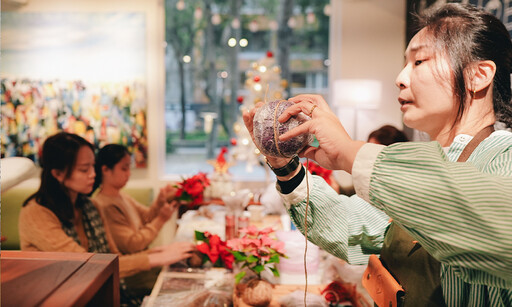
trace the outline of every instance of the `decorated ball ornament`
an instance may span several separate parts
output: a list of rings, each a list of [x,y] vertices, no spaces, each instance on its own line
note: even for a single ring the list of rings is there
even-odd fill
[[[238,96],[237,98],[237,102],[240,104],[242,104],[244,99],[244,97],[242,96]]]
[[[291,157],[298,153],[306,146],[313,141],[313,135],[309,134],[303,134],[290,139],[286,141],[280,141],[279,136],[296,127],[310,119],[311,118],[301,113],[291,117],[285,123],[280,123],[278,119],[285,109],[293,105],[293,102],[285,100],[276,100],[267,103],[257,110],[253,121],[253,133],[256,145],[264,155],[278,157]]]
[[[268,58],[272,58],[273,57],[273,53],[271,51],[267,51],[266,55],[267,55]]]

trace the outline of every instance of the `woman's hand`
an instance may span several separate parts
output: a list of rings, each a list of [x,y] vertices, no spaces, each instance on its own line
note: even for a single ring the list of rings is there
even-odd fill
[[[358,151],[365,142],[356,141],[352,140],[343,127],[336,115],[332,112],[322,96],[318,95],[299,95],[288,100],[296,103],[285,110],[277,120],[284,122],[292,116],[296,115],[301,112],[313,118],[308,121],[280,136],[280,140],[284,141],[299,135],[306,133],[314,134],[319,143],[319,147],[308,146],[302,150],[299,156],[309,158],[315,161],[324,168],[331,169],[341,169],[351,173],[354,160]]]
[[[154,267],[168,265],[172,264],[191,257],[196,248],[194,244],[189,242],[176,242],[171,244],[150,249],[148,254],[150,267]]]
[[[160,207],[167,203],[169,203],[174,200],[176,192],[177,192],[177,188],[170,184],[168,184],[164,187],[160,188],[159,193],[155,201],[155,205],[159,206]]]
[[[166,203],[159,209],[158,216],[162,221],[163,222],[165,222],[170,219],[179,204],[177,201],[173,201],[170,203]]]

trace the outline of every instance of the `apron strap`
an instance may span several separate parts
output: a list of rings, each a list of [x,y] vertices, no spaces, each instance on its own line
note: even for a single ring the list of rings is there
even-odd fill
[[[479,131],[467,145],[463,150],[457,161],[458,162],[463,162],[467,161],[467,160],[473,151],[480,143],[482,141],[490,135],[494,130],[494,125],[490,125]]]

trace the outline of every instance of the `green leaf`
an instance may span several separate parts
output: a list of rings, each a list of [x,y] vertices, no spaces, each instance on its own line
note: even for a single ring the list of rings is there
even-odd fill
[[[253,271],[259,274],[260,273],[264,270],[264,266],[262,265],[257,265],[251,269],[253,270]]]
[[[276,254],[276,255],[271,256],[269,260],[268,259],[267,263],[279,263],[279,255]]]
[[[234,255],[236,263],[237,262],[245,261],[247,258],[247,256],[243,253],[237,251],[233,251],[232,254]]]
[[[269,268],[272,272],[275,277],[279,277],[280,276],[279,273],[278,269],[273,267],[269,267]]]
[[[204,241],[205,238],[204,233],[196,230],[195,233],[195,240],[200,241]]]
[[[258,261],[259,260],[258,257],[254,256],[255,255],[251,255],[247,258],[247,262],[250,263],[254,263]]]
[[[235,275],[235,283],[238,284],[242,278],[246,275],[246,272],[244,271],[243,271],[239,272],[239,273]]]

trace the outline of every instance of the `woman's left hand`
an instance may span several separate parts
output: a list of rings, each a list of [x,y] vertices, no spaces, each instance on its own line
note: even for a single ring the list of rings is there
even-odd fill
[[[161,188],[157,197],[156,201],[158,205],[159,206],[163,206],[164,204],[172,202],[174,200],[177,189],[177,188],[170,184],[165,185],[167,186]]]
[[[319,147],[308,146],[299,153],[299,156],[309,158],[315,161],[324,168],[331,169],[341,169],[351,173],[356,154],[365,142],[356,141],[352,140],[340,122],[338,118],[331,110],[321,95],[309,95],[299,95],[288,100],[296,104],[285,109],[278,120],[283,123],[292,116],[296,115],[301,112],[312,118],[308,121],[280,136],[280,140],[284,141],[299,135],[306,133],[314,134],[319,143]]]

